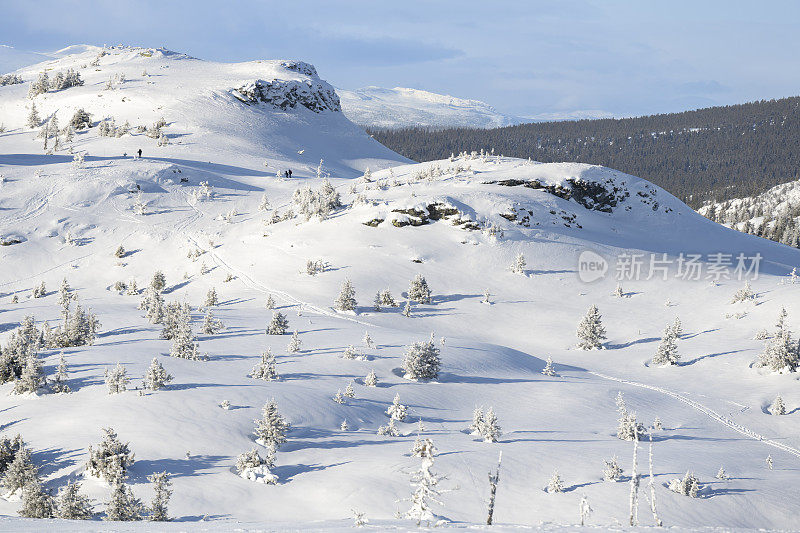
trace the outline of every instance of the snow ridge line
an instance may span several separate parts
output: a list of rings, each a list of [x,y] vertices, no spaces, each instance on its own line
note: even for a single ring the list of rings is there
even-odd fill
[[[739,424],[703,405],[697,402],[672,391],[663,388],[623,379],[592,371],[587,371],[591,374],[603,379],[615,381],[629,385],[649,389],[664,394],[683,402],[733,430],[741,434],[779,449],[800,458],[800,450],[785,444],[775,441],[757,433],[746,427]]]

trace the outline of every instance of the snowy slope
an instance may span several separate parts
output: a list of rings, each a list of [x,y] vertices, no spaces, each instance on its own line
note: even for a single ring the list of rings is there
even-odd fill
[[[543,523],[555,530],[578,522],[578,503],[584,494],[595,510],[588,523],[605,529],[628,521],[629,483],[602,482],[603,460],[617,455],[628,476],[634,446],[616,438],[616,394],[621,391],[642,422],[664,421],[652,440],[658,512],[667,527],[794,528],[800,496],[795,473],[800,456],[796,375],[772,375],[752,367],[763,343],[752,339],[760,329],[773,328],[780,306],[787,306],[791,328],[800,316],[800,286],[783,282],[800,260],[799,251],[713,224],[649,182],[610,169],[582,164],[543,164],[516,159],[473,155],[424,164],[408,164],[367,137],[336,111],[244,103],[231,92],[255,80],[300,83],[317,103],[330,87],[308,70],[278,61],[219,66],[169,52],[120,49],[100,58],[100,67],[80,68],[97,54],[62,57],[52,68],[79,67],[85,86],[35,97],[42,116],[56,111],[63,126],[76,107],[137,126],[165,117],[170,144],[163,146],[137,132],[118,138],[99,137],[96,126],[75,136],[73,151],[89,153],[80,167],[66,149],[46,156],[35,132],[23,127],[28,84],[0,88],[0,112],[10,128],[0,138],[0,234],[21,242],[0,247],[0,344],[27,314],[55,325],[60,317],[55,290],[64,276],[103,324],[94,346],[40,352],[51,376],[62,350],[69,367],[71,395],[14,396],[11,383],[0,386],[3,434],[23,434],[49,487],[58,489],[71,479],[82,479],[88,446],[100,442],[101,428],[111,425],[137,454],[129,480],[138,496],[148,501],[153,492],[146,475],[166,469],[174,475],[171,515],[184,522],[208,521],[178,529],[344,528],[353,508],[366,513],[378,529],[413,527],[392,517],[409,506],[408,472],[420,464],[410,453],[420,419],[439,450],[434,470],[449,477],[438,514],[462,526],[485,521],[486,474],[504,452],[495,519],[510,528]],[[579,254],[588,248],[610,260],[622,253],[761,253],[761,276],[752,283],[760,305],[727,303],[743,281],[624,280],[625,299],[613,297],[614,278],[583,284],[576,275]],[[169,358],[170,344],[137,308],[140,298],[113,291],[114,282],[135,280],[143,288],[158,268],[167,275],[166,300],[191,303],[196,333],[203,319],[198,307],[213,286],[221,297],[214,314],[228,326],[221,334],[196,336],[205,362]],[[232,472],[237,455],[254,447],[253,421],[270,397],[293,426],[277,456],[278,486],[251,483]],[[291,197],[298,186],[321,186],[315,170],[320,157],[345,205],[323,220],[302,218]],[[137,388],[153,356],[176,378],[167,389],[153,393],[107,395],[103,371],[121,362]],[[434,383],[414,382],[402,378],[402,356],[410,343],[427,339],[433,331],[442,352],[442,374]],[[609,336],[606,351],[576,350],[575,327],[590,305],[598,304]],[[663,329],[678,315],[683,322],[682,365],[668,368],[648,367]],[[466,432],[475,406],[493,407],[504,432],[498,443],[487,444]],[[270,294],[302,341],[300,353],[288,353],[289,336],[264,335],[272,313],[264,304]],[[399,438],[375,435],[396,393],[411,412]],[[410,318],[401,315],[410,278],[423,273],[434,292],[431,304],[413,305]],[[256,381],[246,376],[267,347],[277,356],[280,382]],[[692,469],[706,488],[697,500],[669,492],[666,483]],[[337,312],[332,305],[345,278],[353,281],[359,306],[354,313]],[[110,488],[89,478],[82,487],[102,512]],[[373,310],[373,294],[388,287],[402,307]],[[542,490],[556,468],[565,482],[565,492],[551,495]],[[780,392],[791,414],[775,418],[765,409]],[[354,379],[355,397],[339,405],[331,397]],[[643,477],[639,521],[653,524],[645,496],[648,479]],[[108,77],[122,71],[128,79],[118,89],[103,90]],[[307,260],[321,260],[329,266],[315,277],[305,273]],[[524,276],[508,270],[519,252],[528,260]],[[342,360],[347,345],[354,345],[367,360]],[[20,503],[0,500],[0,513],[14,517]],[[558,377],[541,375],[547,357],[553,358]],[[212,198],[197,199],[201,180],[210,182]],[[31,522],[8,518],[0,527],[28,528]],[[44,281],[50,294],[30,299],[32,288]],[[147,206],[144,216],[133,211],[139,189]],[[362,385],[370,369],[378,375],[379,387]],[[273,177],[283,167],[296,170],[291,180]],[[728,482],[713,478],[721,465],[732,475]],[[640,471],[647,468],[647,444],[639,454]],[[373,349],[361,343],[366,330],[377,344]],[[129,253],[121,259],[112,255],[121,243]],[[22,71],[29,81],[42,67]],[[125,157],[141,146],[144,158]],[[265,193],[269,209],[258,209]],[[486,288],[492,304],[481,303]]]
[[[342,101],[343,112],[354,122],[365,126],[378,128],[425,127],[460,127],[493,128],[522,123],[524,119],[499,112],[489,105],[479,100],[465,99],[409,88],[386,88],[371,86],[353,90],[336,89]]]

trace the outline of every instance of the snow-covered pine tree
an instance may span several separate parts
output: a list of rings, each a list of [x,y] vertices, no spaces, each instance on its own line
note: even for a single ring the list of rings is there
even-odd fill
[[[423,441],[423,445],[420,453],[421,461],[420,469],[411,475],[411,484],[414,490],[410,499],[411,507],[403,516],[408,519],[416,520],[417,526],[423,522],[432,522],[435,518],[431,507],[433,503],[444,505],[437,499],[440,495],[436,485],[441,481],[441,477],[433,473],[431,469],[434,464],[436,449],[431,439],[427,438]]]
[[[786,323],[788,316],[786,309],[782,307],[779,313],[778,319],[776,323],[776,328],[779,336],[786,328]]]
[[[410,317],[411,315],[411,306],[410,301],[407,301],[402,312],[402,315],[406,317]]]
[[[785,405],[780,395],[778,395],[772,403],[769,408],[769,412],[773,415],[786,415],[786,410]]]
[[[275,400],[271,399],[266,403],[262,409],[262,417],[254,422],[256,423],[255,433],[258,443],[269,448],[278,449],[280,445],[286,442],[286,433],[290,430],[290,425],[279,413]]]
[[[126,256],[126,251],[123,245],[119,245],[114,254],[114,256],[118,258],[122,258]]]
[[[745,286],[737,291],[734,295],[730,303],[733,304],[738,302],[755,301],[757,296],[752,289],[748,281],[746,281]]]
[[[265,305],[267,309],[274,309],[275,305],[274,297],[270,294],[269,294]]]
[[[69,481],[65,487],[61,490],[56,502],[56,517],[61,519],[70,520],[89,520],[93,518],[92,504],[91,499],[79,493],[80,485],[79,481]]]
[[[355,311],[357,303],[355,297],[355,291],[351,282],[349,279],[345,279],[342,285],[340,293],[334,303],[336,309],[340,311]]]
[[[483,432],[483,428],[485,424],[485,415],[482,407],[476,407],[473,411],[472,422],[468,429],[472,435],[481,435]]]
[[[552,377],[556,377],[559,375],[555,371],[553,366],[553,362],[551,356],[548,356],[545,368],[540,372],[544,375]]]
[[[109,394],[116,394],[125,392],[130,381],[127,375],[127,371],[122,364],[118,362],[114,368],[110,371],[106,368],[105,375],[105,381],[107,388]]]
[[[134,454],[130,452],[129,444],[120,442],[117,435],[113,428],[103,428],[104,435],[103,440],[97,448],[89,447],[89,460],[87,464],[87,471],[90,476],[112,483],[123,479],[127,474],[127,469],[134,463]]]
[[[164,273],[159,270],[154,273],[150,284],[150,288],[159,293],[163,292],[166,286],[166,279]]]
[[[621,298],[625,296],[622,287],[620,283],[617,283],[616,287],[612,295],[618,298]]]
[[[20,442],[20,446],[14,455],[14,459],[9,464],[4,473],[2,480],[2,487],[7,495],[16,493],[22,489],[28,484],[38,480],[38,469],[31,459],[31,451]]]
[[[787,328],[783,328],[776,336],[769,340],[765,347],[763,352],[759,355],[758,366],[765,367],[776,372],[795,372],[800,364],[800,349],[797,344],[792,340],[791,331]]]
[[[676,335],[674,324],[673,324],[666,327],[662,336],[661,342],[657,349],[656,353],[653,357],[651,363],[655,365],[663,366],[668,365],[677,365],[680,359],[680,355],[677,350]]]
[[[520,274],[524,275],[525,273],[526,261],[524,256],[522,253],[518,253],[514,261],[511,266],[511,272],[516,274]]]
[[[375,296],[373,302],[373,310],[377,312],[381,312],[382,310],[381,292],[379,291],[378,291]]]
[[[613,481],[615,482],[620,480],[623,470],[619,464],[616,456],[614,456],[609,460],[604,460],[605,466],[603,470],[603,479],[606,481]]]
[[[681,338],[683,334],[683,330],[682,325],[680,318],[676,316],[674,321],[672,325],[672,328],[674,335],[676,339],[680,339]]]
[[[36,352],[31,348],[26,355],[20,378],[14,383],[13,394],[22,394],[35,393],[46,384],[46,379],[41,362]]]
[[[364,385],[367,386],[372,387],[376,387],[378,382],[378,380],[376,374],[374,370],[371,370],[366,376],[364,380]]]
[[[144,378],[143,387],[148,390],[155,391],[159,390],[165,387],[168,383],[172,381],[173,377],[167,372],[159,361],[155,356],[152,360]]]
[[[692,473],[687,471],[683,479],[677,478],[670,481],[668,488],[672,491],[682,495],[697,498],[701,489],[698,478]]]
[[[580,322],[577,330],[578,344],[579,348],[584,350],[603,349],[603,342],[606,338],[606,331],[601,322],[601,316],[596,305],[592,305],[589,309],[586,315]]]
[[[344,395],[341,390],[342,389],[338,389],[336,393],[333,397],[333,401],[338,404],[345,404],[346,400]]]
[[[288,328],[288,321],[286,317],[287,316],[277,310],[273,315],[272,319],[269,325],[268,325],[266,333],[269,335],[284,335]]]
[[[362,339],[362,342],[366,347],[371,349],[374,348],[374,344],[372,339],[370,336],[368,331],[365,331],[364,335]]]
[[[32,102],[30,111],[28,115],[26,124],[30,129],[34,129],[40,126],[41,122],[41,119],[39,115],[38,110],[36,107],[35,102]]]
[[[144,511],[144,506],[140,500],[135,497],[130,487],[120,479],[116,479],[112,484],[112,491],[110,500],[107,505],[104,520],[113,521],[135,521],[142,520]]]
[[[399,393],[394,396],[393,403],[387,409],[386,413],[391,419],[396,420],[401,422],[405,421],[407,415],[408,407],[400,403]]]
[[[484,440],[484,442],[497,442],[502,433],[495,413],[494,412],[491,406],[486,412],[483,418],[483,423],[481,426],[480,433]]]
[[[279,379],[279,376],[276,369],[276,364],[275,357],[269,348],[261,355],[261,360],[254,367],[251,371],[250,376],[255,379],[261,379],[267,381],[273,381]]]
[[[354,384],[353,380],[351,380],[345,389],[344,396],[351,399],[355,397]]]
[[[189,313],[181,313],[178,315],[170,353],[172,357],[194,360],[201,360],[204,358],[198,352],[198,345],[194,341],[195,338],[191,328]]]
[[[52,391],[56,393],[68,393],[72,391],[67,383],[68,377],[67,368],[63,352],[59,355],[59,362],[56,373],[50,386]]]
[[[218,296],[214,287],[211,287],[208,291],[206,297],[204,305],[206,307],[218,306],[219,304]]]
[[[716,479],[723,480],[727,480],[730,478],[729,477],[724,468],[724,467],[721,466],[718,471],[715,477]]]
[[[389,436],[396,437],[400,435],[398,430],[395,424],[395,421],[392,417],[387,425],[383,426],[379,426],[377,433],[377,435],[382,436]]]
[[[201,329],[205,335],[214,335],[218,333],[223,330],[225,326],[221,320],[215,318],[212,313],[211,309],[206,309],[203,323]]]
[[[408,297],[411,301],[422,304],[431,304],[431,290],[428,285],[426,279],[421,274],[417,274],[411,282],[408,293]]]
[[[40,480],[36,477],[25,485],[22,490],[22,506],[19,511],[20,516],[28,518],[53,518],[55,515],[55,504],[54,499],[50,491],[45,489]]]
[[[146,478],[154,485],[154,490],[155,494],[149,509],[150,513],[148,519],[151,521],[169,521],[168,507],[169,500],[172,494],[170,475],[165,471],[152,474]]]
[[[290,353],[299,353],[301,346],[301,340],[299,339],[299,335],[297,329],[293,333],[289,343],[286,350]]]
[[[268,484],[274,484],[278,482],[278,477],[269,471],[274,467],[276,456],[275,448],[267,447],[267,455],[265,458],[261,457],[256,448],[238,455],[235,467],[240,477],[253,481]]]
[[[349,431],[350,429],[350,427],[346,419],[343,419],[342,423],[340,425],[340,430],[343,431]]]
[[[631,441],[641,439],[646,433],[644,425],[636,421],[636,412],[629,412],[625,404],[623,395],[620,391],[616,398],[617,411],[619,415],[617,433],[617,437],[621,440]]]
[[[42,298],[47,296],[47,292],[44,280],[39,285],[35,286],[32,292],[32,298]]]
[[[386,307],[397,307],[397,304],[390,290],[388,288],[380,293],[381,304]]]
[[[429,380],[438,378],[439,372],[441,365],[440,350],[435,346],[433,334],[431,334],[430,340],[423,342],[417,342],[411,345],[405,353],[402,367],[405,373],[404,378],[412,380]]]
[[[564,491],[563,481],[560,476],[559,472],[556,470],[551,477],[546,488],[546,492],[551,493],[560,493]]]

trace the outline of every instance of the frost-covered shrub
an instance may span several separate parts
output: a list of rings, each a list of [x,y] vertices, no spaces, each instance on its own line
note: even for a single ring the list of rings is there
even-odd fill
[[[396,437],[400,435],[400,434],[395,424],[395,420],[392,418],[387,425],[383,425],[378,427],[377,435],[382,436],[389,436]]]
[[[388,288],[380,293],[380,302],[382,306],[389,307],[396,307],[398,306],[390,290]]]
[[[5,470],[2,480],[2,485],[6,494],[14,494],[21,490],[28,484],[38,480],[38,470],[31,457],[31,452],[20,441],[20,445],[14,455],[13,459]]]
[[[430,339],[424,342],[417,342],[411,345],[405,354],[402,367],[405,373],[404,377],[407,379],[418,380],[424,380],[437,379],[441,365],[440,352],[434,343],[433,334]]]
[[[752,289],[748,281],[746,281],[745,286],[737,291],[734,295],[730,303],[732,304],[739,302],[755,301],[757,296]]]
[[[698,478],[692,472],[687,472],[683,479],[677,478],[670,481],[668,488],[672,491],[682,495],[697,498],[702,487],[700,486]]]
[[[89,460],[87,464],[87,471],[90,476],[104,480],[110,483],[121,481],[127,474],[127,470],[134,462],[134,454],[130,452],[129,444],[120,442],[116,433],[112,428],[103,428],[104,436],[103,440],[97,448],[89,447]]]
[[[23,83],[23,79],[19,76],[15,74],[11,73],[11,74],[0,75],[0,86],[5,86],[19,84]]]
[[[248,452],[244,452],[237,457],[236,466],[236,470],[240,477],[259,483],[270,484],[275,484],[278,480],[277,476],[271,473],[271,469],[274,467],[275,459],[275,450],[268,446],[266,458],[261,457],[257,449],[254,448]]]

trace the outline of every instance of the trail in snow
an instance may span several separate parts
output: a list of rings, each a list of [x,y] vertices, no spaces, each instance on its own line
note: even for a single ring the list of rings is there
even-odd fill
[[[606,375],[598,372],[588,371],[591,374],[603,379],[615,381],[628,385],[652,390],[672,397],[684,403],[705,414],[720,423],[741,434],[769,445],[782,450],[795,456],[800,458],[800,450],[782,443],[777,442],[757,433],[742,425],[737,423],[707,407],[693,400],[672,391],[663,388]]]

